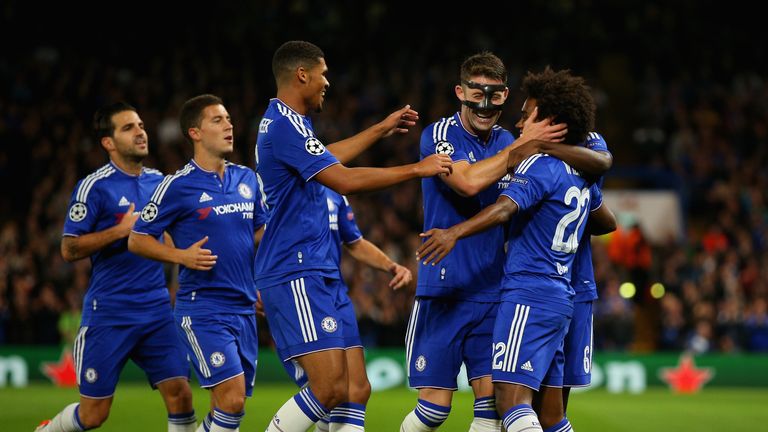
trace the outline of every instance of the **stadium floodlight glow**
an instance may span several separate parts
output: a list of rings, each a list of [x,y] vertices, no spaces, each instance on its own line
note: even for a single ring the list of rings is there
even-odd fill
[[[664,285],[658,282],[653,284],[650,288],[650,292],[652,297],[656,299],[658,299],[662,298],[665,294],[665,289]]]
[[[634,297],[636,293],[636,286],[631,282],[625,282],[620,285],[619,289],[619,293],[622,298],[628,299]]]

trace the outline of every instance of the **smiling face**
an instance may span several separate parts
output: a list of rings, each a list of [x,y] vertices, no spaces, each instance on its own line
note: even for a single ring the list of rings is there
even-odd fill
[[[224,106],[220,104],[207,106],[203,110],[200,125],[195,132],[202,146],[209,152],[216,155],[223,156],[232,153],[233,149],[233,125],[229,114]]]
[[[111,119],[114,129],[112,136],[103,138],[102,143],[108,152],[116,152],[118,158],[135,162],[141,162],[148,154],[148,140],[146,131],[144,129],[144,124],[136,111],[122,111],[112,115]]]
[[[462,105],[460,115],[464,126],[468,128],[470,132],[482,137],[487,137],[493,127],[498,121],[502,112],[498,110],[478,110]],[[482,102],[485,96],[482,90],[469,87],[463,84],[455,86],[456,97],[461,101]],[[488,78],[484,76],[473,76],[468,80],[481,85],[505,84],[502,80]],[[503,91],[494,92],[490,102],[495,105],[502,105],[505,101],[509,92],[507,88]]]
[[[308,108],[316,112],[321,112],[323,109],[323,105],[326,92],[330,85],[327,76],[328,68],[324,59],[325,58],[319,58],[319,62],[317,64],[306,71],[306,86],[305,93]]]

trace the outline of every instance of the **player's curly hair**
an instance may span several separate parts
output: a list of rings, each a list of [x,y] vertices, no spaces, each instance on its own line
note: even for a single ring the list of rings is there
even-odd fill
[[[522,85],[522,91],[530,98],[536,99],[538,110],[538,119],[553,117],[556,123],[567,123],[568,131],[564,141],[569,144],[579,144],[585,141],[588,133],[594,129],[595,114],[596,106],[589,87],[582,78],[571,74],[569,70],[554,71],[550,67],[546,67],[543,72],[537,73],[528,72],[524,79]]]
[[[291,74],[299,67],[310,69],[320,63],[320,59],[325,57],[323,51],[317,46],[309,42],[303,41],[288,41],[279,47],[274,53],[272,61],[272,68],[273,74],[278,85],[287,76]]]

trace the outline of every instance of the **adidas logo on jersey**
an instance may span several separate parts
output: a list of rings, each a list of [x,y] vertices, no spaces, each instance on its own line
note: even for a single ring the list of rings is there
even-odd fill
[[[122,196],[120,200],[118,205],[121,206],[129,206],[130,204],[130,202],[125,198],[127,197]]]
[[[531,372],[535,371],[534,370],[530,362],[531,361],[526,361],[521,367],[521,369]]]
[[[199,199],[199,201],[200,203],[209,201],[213,200],[213,198],[205,192],[203,192]]]

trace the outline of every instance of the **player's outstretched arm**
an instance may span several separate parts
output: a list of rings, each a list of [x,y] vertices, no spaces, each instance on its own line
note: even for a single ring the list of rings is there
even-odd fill
[[[208,240],[208,235],[185,249],[176,248],[162,243],[152,236],[135,232],[131,232],[128,239],[128,249],[132,252],[149,259],[183,265],[189,269],[206,271],[212,269],[216,263],[217,255],[213,255],[211,250],[202,248]]]
[[[409,269],[392,261],[382,250],[372,243],[363,238],[355,242],[346,244],[345,245],[346,250],[358,261],[368,265],[373,268],[391,273],[393,276],[388,286],[396,290],[408,285],[412,280],[412,274]]]
[[[140,213],[134,212],[135,206],[132,202],[127,211],[118,224],[108,229],[78,236],[63,236],[61,244],[61,253],[63,258],[69,262],[75,261],[89,256],[118,240],[128,237],[128,236]]]
[[[348,168],[341,164],[334,164],[318,173],[315,177],[317,181],[343,195],[358,193],[382,189],[413,178],[430,177],[439,174],[450,174],[452,170],[452,162],[450,156],[435,154],[423,159],[417,163],[387,168],[378,168],[362,167]]]
[[[417,259],[422,260],[422,264],[426,265],[430,263],[434,265],[440,262],[454,247],[458,239],[464,238],[486,230],[494,226],[508,222],[512,216],[518,211],[518,204],[504,195],[500,195],[495,204],[487,207],[470,219],[446,229],[431,229],[419,236],[427,239],[416,252]]]
[[[610,233],[617,229],[617,221],[613,212],[604,203],[599,207],[591,212],[590,212],[588,220],[587,230],[592,235],[602,235]]]
[[[502,151],[491,157],[472,164],[465,161],[461,161],[454,164],[454,173],[450,176],[442,177],[443,181],[458,194],[466,197],[475,195],[503,177],[507,171],[507,151]],[[567,132],[567,125],[563,124],[552,125],[550,119],[546,119],[536,122],[533,116],[529,116],[524,125],[525,135],[506,148],[510,150],[532,140],[560,140]]]
[[[508,157],[507,170],[510,172],[514,171],[521,162],[532,155],[539,153],[545,153],[564,161],[569,165],[581,172],[591,176],[598,177],[608,171],[612,165],[612,155],[608,152],[596,151],[580,146],[537,140],[533,140],[511,150]]]
[[[326,149],[332,153],[342,164],[348,163],[380,139],[387,137],[395,133],[407,133],[410,127],[414,126],[419,118],[418,113],[412,109],[409,104],[392,113],[380,122],[349,138],[327,145]]]

